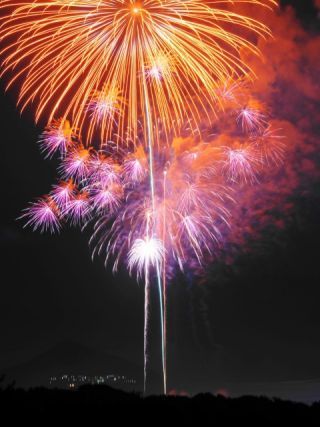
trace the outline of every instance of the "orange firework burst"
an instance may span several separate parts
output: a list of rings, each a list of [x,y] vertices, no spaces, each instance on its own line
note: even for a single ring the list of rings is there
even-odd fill
[[[130,128],[130,137],[136,139],[140,121],[146,129],[148,119],[153,123],[160,122],[166,133],[176,132],[181,122],[187,120],[199,123],[200,117],[215,109],[220,97],[216,89],[231,75],[246,74],[249,70],[239,57],[239,50],[245,47],[258,54],[256,46],[236,30],[244,28],[262,36],[270,32],[263,23],[231,11],[227,4],[243,3],[243,0],[225,1],[171,0],[51,0],[20,1],[4,0],[0,6],[5,15],[1,18],[0,39],[6,39],[7,45],[0,52],[4,58],[2,73],[15,70],[8,86],[23,77],[19,99],[22,110],[33,101],[37,102],[36,121],[43,115],[51,122],[56,117],[72,120],[74,127],[85,133],[88,143],[98,129],[103,144],[113,133],[124,139]],[[269,7],[276,4],[276,0],[245,0],[248,3]]]

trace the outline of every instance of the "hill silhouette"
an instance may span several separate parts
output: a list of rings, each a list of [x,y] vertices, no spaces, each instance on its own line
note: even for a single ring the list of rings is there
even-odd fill
[[[53,347],[30,360],[21,364],[1,369],[0,374],[4,374],[6,383],[14,381],[18,387],[27,387],[48,386],[50,376],[54,375],[73,374],[99,375],[108,374],[124,375],[135,379],[137,388],[141,390],[143,368],[125,359],[99,351],[72,341],[63,341]]]

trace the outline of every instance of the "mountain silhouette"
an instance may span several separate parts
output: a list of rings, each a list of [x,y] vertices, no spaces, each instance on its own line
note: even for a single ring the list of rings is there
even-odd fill
[[[6,383],[14,381],[18,387],[23,387],[48,386],[50,377],[54,375],[72,374],[75,375],[83,374],[88,375],[105,375],[109,374],[122,375],[136,380],[136,384],[137,389],[141,389],[143,368],[125,359],[112,355],[100,351],[73,341],[65,341],[59,343],[48,350],[38,355],[29,361],[7,368],[0,370],[0,374],[4,374]]]

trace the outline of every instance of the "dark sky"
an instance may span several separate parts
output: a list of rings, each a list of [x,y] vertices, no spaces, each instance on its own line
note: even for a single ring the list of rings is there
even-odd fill
[[[202,282],[190,274],[183,277],[180,273],[170,286],[169,331],[169,375],[171,388],[193,390],[214,387],[236,381],[271,381],[320,378],[320,345],[319,336],[320,318],[319,301],[320,297],[319,250],[320,233],[319,220],[320,182],[313,180],[307,193],[299,191],[291,195],[294,206],[290,219],[284,228],[270,234],[266,228],[259,240],[247,239],[251,252],[239,250],[231,266],[220,261],[209,266]],[[123,271],[114,276],[104,268],[102,260],[97,258],[92,263],[88,246],[89,232],[81,234],[77,229],[64,229],[60,236],[41,235],[22,228],[23,222],[15,220],[28,203],[48,191],[55,178],[55,163],[41,157],[36,141],[42,129],[33,124],[31,113],[19,114],[15,105],[16,94],[12,90],[5,95],[2,83],[0,100],[1,118],[1,223],[0,228],[2,257],[0,296],[0,367],[4,368],[30,359],[60,342],[73,341],[129,359],[141,365],[143,342],[143,289]],[[283,1],[297,5],[303,25],[314,33],[317,24],[316,11],[311,1]],[[159,344],[155,319],[151,344],[156,354]]]

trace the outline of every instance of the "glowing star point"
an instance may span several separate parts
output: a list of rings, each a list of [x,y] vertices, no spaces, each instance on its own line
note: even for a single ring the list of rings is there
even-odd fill
[[[137,15],[142,14],[140,13],[144,10],[143,9],[140,3],[134,3],[131,8],[131,10],[133,15]]]
[[[150,267],[156,267],[161,265],[164,253],[164,249],[162,241],[160,239],[148,237],[144,239],[136,239],[133,244],[129,252],[128,257],[128,265],[130,273],[135,267],[137,270],[137,276],[141,277],[147,268],[148,271]]]

